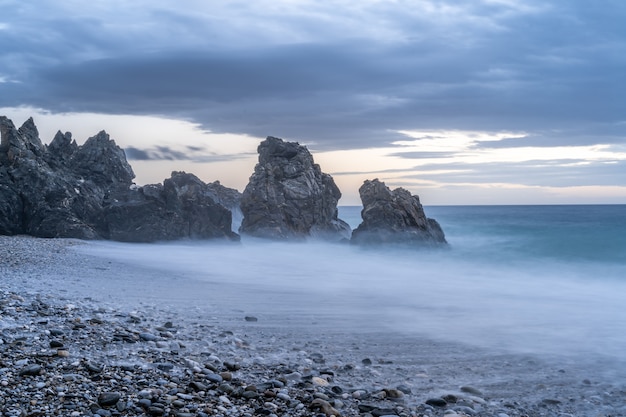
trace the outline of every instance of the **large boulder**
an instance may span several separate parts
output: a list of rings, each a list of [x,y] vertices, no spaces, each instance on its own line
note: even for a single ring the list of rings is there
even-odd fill
[[[352,233],[351,243],[365,245],[401,244],[424,246],[442,245],[446,243],[444,233],[437,221],[426,217],[418,196],[402,188],[398,188],[392,191],[384,183],[375,178],[374,180],[366,180],[359,190],[363,206],[361,214],[363,221]]]
[[[241,207],[243,218],[240,233],[263,238],[297,240],[313,237],[335,240],[349,239],[351,227],[338,218],[337,204],[341,194],[330,175],[323,173],[306,147],[294,142],[287,142],[275,137],[268,137],[258,146],[259,160],[241,198]]]
[[[210,187],[191,174],[175,173],[161,185],[152,185],[137,189],[133,183],[134,173],[127,161],[123,150],[103,131],[88,139],[82,146],[78,146],[69,133],[58,132],[48,147],[42,144],[33,120],[29,119],[18,130],[7,117],[0,117],[0,235],[28,234],[39,237],[63,237],[87,239],[109,239],[144,242],[185,238],[222,238],[237,239],[237,235],[232,232],[230,212],[215,197],[218,192],[234,201],[238,192],[224,187]]]

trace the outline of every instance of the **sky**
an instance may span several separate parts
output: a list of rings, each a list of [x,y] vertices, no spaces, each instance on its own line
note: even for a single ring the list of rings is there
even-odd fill
[[[19,126],[32,115],[46,144],[58,130],[71,132],[79,144],[104,129],[125,151],[140,184],[161,182],[174,170],[190,171],[208,183],[215,180],[242,191],[257,161],[256,146],[269,135],[306,145],[323,171],[332,175],[343,194],[341,205],[359,205],[358,189],[365,179],[379,178],[392,188],[403,187],[420,196],[423,205],[456,204],[555,204],[626,203],[626,24],[626,0],[391,0],[385,1],[291,0],[217,1],[115,0],[0,0],[0,112]]]

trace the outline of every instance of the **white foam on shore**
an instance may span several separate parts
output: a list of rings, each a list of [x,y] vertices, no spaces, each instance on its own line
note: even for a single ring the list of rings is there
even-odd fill
[[[148,291],[153,300],[192,307],[210,304],[214,310],[237,309],[280,325],[298,327],[313,323],[355,331],[375,331],[403,332],[505,351],[569,356],[602,357],[619,362],[626,361],[626,311],[624,304],[626,266],[586,263],[570,264],[544,261],[540,263],[530,260],[514,264],[485,258],[473,259],[460,255],[455,249],[427,251],[388,251],[364,250],[352,246],[317,243],[296,244],[248,240],[239,245],[208,243],[127,244],[108,242],[95,242],[74,248],[80,252],[164,272],[155,274],[151,282],[134,283],[123,276],[114,291],[124,291],[127,296],[146,297]],[[104,282],[98,291],[105,293],[108,287]]]

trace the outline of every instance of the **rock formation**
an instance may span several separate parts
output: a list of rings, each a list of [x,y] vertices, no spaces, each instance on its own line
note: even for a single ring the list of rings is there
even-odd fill
[[[350,227],[337,217],[337,203],[341,195],[331,176],[322,172],[307,148],[294,142],[286,142],[276,137],[268,137],[258,147],[259,161],[242,195],[241,208],[244,217],[240,229],[241,233],[263,238],[280,239],[304,239],[310,237],[319,237],[332,240],[348,239],[350,235]]]
[[[392,191],[382,182],[377,179],[371,181],[366,180],[359,190],[361,200],[364,208],[361,213],[363,221],[352,233],[351,243],[362,245],[402,244],[417,245],[437,245],[446,244],[444,233],[437,221],[426,217],[418,196],[411,195],[409,191],[399,188]]]
[[[127,241],[147,241],[177,239],[186,237],[199,238],[225,237],[232,240],[239,237],[231,231],[231,213],[219,201],[236,201],[238,192],[217,184],[207,185],[191,174],[175,173],[162,184],[133,187],[134,174],[121,148],[103,131],[86,141],[84,145],[78,146],[69,133],[58,132],[48,147],[42,143],[32,118],[17,130],[8,118],[0,116],[0,235],[28,234],[39,237],[63,237],[87,239],[111,239]]]
[[[221,185],[220,181],[215,181],[206,185],[208,195],[210,195],[213,200],[230,210],[232,218],[232,231],[238,231],[243,218],[240,205],[242,195],[238,190],[226,187]]]
[[[232,240],[238,240],[238,235],[231,231],[232,216],[229,210],[213,198],[213,190],[193,174],[182,172],[173,172],[170,179],[166,179],[162,184],[151,184],[136,189],[109,195],[104,203],[102,229],[105,235],[112,240],[134,242],[147,242],[187,238],[201,239],[221,237],[226,237]]]
[[[38,132],[31,117],[18,130],[7,117],[1,117],[0,122],[2,137],[0,151],[0,184],[11,191],[9,198],[3,192],[0,204],[3,214],[8,211],[10,220],[0,230],[1,234],[27,234],[40,237],[68,237],[86,239],[100,238],[96,225],[101,213],[101,203],[107,192],[128,189],[135,175],[122,152],[104,131],[89,139],[80,148],[71,139],[71,135],[58,133],[52,143],[50,153],[40,140]],[[18,199],[20,204],[13,204]]]

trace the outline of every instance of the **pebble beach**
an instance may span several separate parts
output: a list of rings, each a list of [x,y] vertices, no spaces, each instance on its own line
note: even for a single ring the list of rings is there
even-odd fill
[[[210,308],[212,298],[220,298],[220,293],[207,293],[206,306],[188,306],[184,302],[166,303],[150,294],[164,290],[150,284],[154,275],[167,273],[87,255],[75,248],[93,243],[68,239],[45,239],[0,236],[0,416],[366,416],[483,416],[506,417],[539,416],[626,416],[626,379],[600,358],[586,364],[572,358],[544,357],[483,349],[461,343],[436,341],[410,335],[394,334],[375,328],[351,332],[349,326],[330,327],[316,322],[306,326],[294,322],[271,320],[247,312],[245,306],[232,305],[229,309]],[[137,281],[143,297],[125,290],[124,282]],[[192,285],[183,280],[178,285]]]

